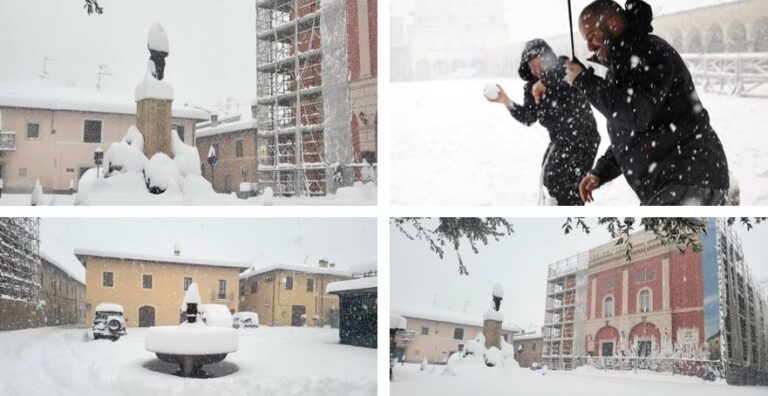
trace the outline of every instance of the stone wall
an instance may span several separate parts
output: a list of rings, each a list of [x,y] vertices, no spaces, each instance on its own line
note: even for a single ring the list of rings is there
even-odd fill
[[[38,310],[36,304],[23,301],[0,298],[0,331],[15,330],[27,328],[32,328],[41,326],[43,316],[42,311]]]
[[[156,152],[162,152],[171,156],[172,152],[171,134],[172,128],[172,119],[171,100],[154,99],[149,98],[137,101],[137,127],[144,136],[144,151],[147,158],[151,158]]]

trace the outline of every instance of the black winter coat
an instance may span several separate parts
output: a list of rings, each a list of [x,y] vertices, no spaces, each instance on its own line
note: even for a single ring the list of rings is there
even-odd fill
[[[544,169],[544,183],[550,194],[562,205],[572,205],[581,204],[578,192],[578,184],[582,178],[593,166],[600,140],[596,122],[590,105],[585,96],[577,89],[568,85],[563,79],[565,74],[563,65],[567,58],[558,59],[550,47],[542,40],[537,39],[527,42],[522,54],[519,75],[526,82],[524,90],[524,101],[522,105],[514,105],[510,110],[511,115],[520,122],[526,125],[531,125],[537,121],[548,130],[550,139],[549,147],[544,156],[544,161],[549,157]],[[529,70],[528,61],[537,56],[541,57],[545,71],[541,80],[547,88],[547,93],[540,103],[536,105],[531,91],[533,86],[538,80]]]
[[[630,26],[620,38],[609,41],[610,60],[606,79],[596,76],[591,68],[582,73],[573,84],[584,92],[590,103],[606,117],[611,145],[591,172],[600,178],[603,184],[623,174],[642,202],[647,203],[664,188],[675,185],[688,185],[717,190],[727,190],[729,185],[727,160],[720,140],[710,125],[709,116],[698,97],[690,74],[683,60],[672,46],[657,36],[650,34],[650,20],[647,26]]]

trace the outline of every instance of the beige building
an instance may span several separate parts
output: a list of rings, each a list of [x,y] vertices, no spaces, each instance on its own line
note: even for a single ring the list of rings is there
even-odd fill
[[[353,278],[351,272],[334,268],[334,264],[322,259],[317,267],[283,264],[278,264],[260,268],[252,268],[240,274],[240,311],[250,311],[258,313],[260,323],[271,326],[326,326],[338,327],[339,319],[339,297],[325,293],[327,283]]]
[[[129,127],[137,124],[135,103],[132,96],[72,87],[65,87],[42,83],[23,85],[3,83],[0,87],[0,175],[6,192],[29,192],[38,179],[46,192],[57,191],[69,191],[71,185],[77,188],[80,176],[88,169],[94,166],[94,149],[99,148],[106,151],[110,144],[122,139]],[[207,113],[192,108],[174,107],[172,111],[172,123],[174,128],[187,144],[194,145],[195,123],[209,118]]]
[[[393,310],[392,313],[406,318],[407,326],[404,339],[398,341],[395,350],[395,356],[407,362],[421,362],[425,356],[430,364],[445,364],[452,353],[462,351],[466,343],[476,337],[483,329],[482,317],[469,317],[465,314],[448,311],[437,308],[432,308],[427,312],[419,312],[403,310]],[[519,327],[504,323],[502,327],[502,336],[508,341],[513,338],[513,334],[523,332]]]
[[[224,304],[234,313],[237,309],[237,294],[238,276],[241,270],[248,267],[248,263],[185,257],[176,249],[173,256],[155,256],[127,253],[120,253],[81,249],[76,249],[75,254],[86,269],[86,292],[87,308],[86,325],[92,322],[94,315],[94,308],[101,303],[116,303],[123,306],[128,326],[144,327],[158,325],[171,325],[180,323],[180,307],[186,290],[191,283],[197,283],[203,304]]]

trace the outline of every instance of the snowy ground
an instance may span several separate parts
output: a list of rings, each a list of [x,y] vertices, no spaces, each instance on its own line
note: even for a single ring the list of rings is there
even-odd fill
[[[442,396],[491,395],[515,394],[526,395],[554,395],[583,396],[619,394],[623,396],[689,395],[702,396],[724,395],[737,396],[766,395],[766,387],[746,387],[730,386],[721,381],[710,383],[697,378],[676,376],[666,374],[641,372],[637,374],[629,372],[588,370],[582,369],[575,371],[548,371],[544,376],[541,371],[532,371],[522,368],[489,368],[481,366],[460,376],[443,375],[444,366],[430,366],[426,371],[420,371],[420,365],[415,364],[398,365],[394,366],[394,379],[391,383],[391,396],[415,396],[438,395]]]
[[[377,185],[372,183],[350,187],[340,188],[336,194],[329,194],[325,196],[313,197],[288,197],[276,196],[271,200],[271,204],[277,206],[289,206],[304,205],[308,206],[319,205],[346,205],[350,206],[365,205],[375,205],[377,201]],[[31,194],[15,194],[3,193],[0,199],[0,206],[29,206],[31,201]],[[74,205],[76,198],[76,194],[71,195],[65,194],[44,194],[43,205]],[[232,201],[242,205],[266,205],[263,195],[244,200]],[[171,205],[178,204],[171,201],[159,200],[151,205]],[[214,205],[216,203],[200,202],[196,205]],[[135,201],[134,204],[141,205],[143,201]]]
[[[144,349],[145,328],[128,328],[128,335],[115,342],[107,340],[90,341],[84,328],[46,328],[0,332],[0,395],[7,396],[61,395],[65,396],[112,395],[185,395],[225,396],[240,395],[376,395],[376,350],[338,344],[338,329],[278,327],[272,328],[263,326],[257,329],[240,330],[239,350],[231,355],[219,366],[221,370],[237,371],[221,378],[191,379],[151,371],[143,366],[158,362],[154,355]]]
[[[391,189],[392,203],[400,205],[537,205],[540,167],[548,141],[547,131],[537,124],[529,128],[517,123],[501,105],[487,102],[482,91],[488,80],[392,83],[392,170]],[[768,205],[768,141],[762,127],[768,123],[768,99],[752,98],[738,98],[700,92],[701,98],[711,117],[713,126],[723,142],[731,171],[735,175],[741,190],[741,205]],[[621,177],[595,191],[596,205],[636,205],[639,201],[624,179]],[[499,83],[515,101],[522,102],[522,79],[492,81]],[[604,152],[609,142],[605,131],[605,119],[595,110],[602,138],[600,154]]]

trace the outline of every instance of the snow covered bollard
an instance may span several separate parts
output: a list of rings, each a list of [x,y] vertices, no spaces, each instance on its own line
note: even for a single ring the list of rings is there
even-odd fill
[[[180,368],[180,374],[185,377],[204,377],[203,365],[220,362],[225,359],[228,353],[237,351],[239,342],[239,333],[231,327],[214,327],[208,326],[204,323],[198,310],[201,304],[197,283],[192,283],[187,290],[182,307],[186,314],[186,321],[177,326],[163,326],[151,327],[147,332],[145,339],[145,349],[156,354],[159,359],[165,362],[178,364]]]
[[[33,188],[31,196],[31,206],[38,206],[43,204],[43,190],[41,185],[39,181],[39,179],[37,179]]]

